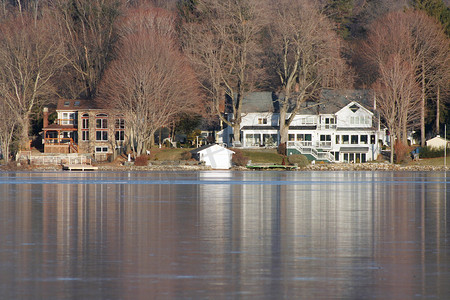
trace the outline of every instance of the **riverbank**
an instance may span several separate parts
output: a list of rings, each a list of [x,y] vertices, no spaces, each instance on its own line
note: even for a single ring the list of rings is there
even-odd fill
[[[295,169],[289,171],[293,172],[298,171],[445,171],[445,167],[442,165],[429,165],[409,164],[403,165],[399,164],[379,163],[370,163],[352,164],[337,163],[333,164],[317,164]],[[165,164],[142,166],[136,166],[132,165],[128,166],[111,163],[96,164],[98,171],[111,171],[118,172],[122,171],[126,172],[131,171],[205,171],[212,170],[211,167],[200,165],[170,164],[169,162]],[[62,170],[62,166],[58,165],[16,165],[14,162],[9,164],[0,166],[0,171],[58,171]],[[241,167],[235,166],[230,170],[245,171],[253,171],[246,167]]]

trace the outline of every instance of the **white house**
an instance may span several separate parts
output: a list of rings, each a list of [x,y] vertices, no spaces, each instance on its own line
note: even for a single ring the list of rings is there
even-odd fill
[[[288,133],[287,154],[304,154],[311,160],[321,160],[333,162],[364,162],[376,159],[381,152],[381,145],[385,138],[385,130],[380,129],[379,121],[374,112],[374,98],[368,90],[323,90],[318,101],[308,101],[304,102],[299,114],[296,115],[290,126]],[[244,148],[267,147],[276,147],[280,141],[279,126],[278,99],[275,94],[269,92],[261,93],[252,93],[244,99],[242,110],[241,137],[240,143]],[[223,141],[233,145],[231,128],[225,128],[223,137],[228,139]]]
[[[200,161],[204,161],[206,166],[210,166],[214,169],[230,169],[232,165],[232,156],[235,152],[223,147],[216,144],[212,144],[210,145],[206,145],[191,151],[192,155]]]
[[[433,148],[444,148],[446,145],[446,143],[448,148],[449,143],[450,142],[446,140],[438,135],[438,136],[435,137],[427,141],[426,142],[426,146]]]

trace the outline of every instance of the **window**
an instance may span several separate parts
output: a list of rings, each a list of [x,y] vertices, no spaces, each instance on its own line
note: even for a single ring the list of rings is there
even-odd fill
[[[367,144],[368,142],[368,136],[366,135],[361,135],[360,138],[360,143],[363,144]]]
[[[123,130],[119,130],[115,132],[115,137],[116,141],[124,141],[124,132]]]
[[[65,101],[64,103],[64,107],[65,105],[66,107],[70,105],[70,101]]]
[[[258,124],[267,124],[267,118],[259,118],[258,120]]]
[[[288,141],[294,141],[295,139],[295,134],[288,134]]]
[[[125,125],[125,123],[124,119],[116,119],[115,124],[115,128],[118,129],[124,129],[125,127],[124,123]]]
[[[85,130],[83,130],[82,133],[82,140],[85,141],[89,141],[89,131]]]
[[[342,138],[342,144],[349,144],[349,135],[343,135]]]
[[[334,128],[334,118],[332,117],[327,117],[324,119],[325,123],[325,127],[326,129],[330,128]]]
[[[351,144],[358,144],[358,135],[351,135]]]
[[[356,112],[359,108],[359,106],[355,104],[354,103],[351,107],[350,105],[350,109],[352,112]]]
[[[97,114],[96,117],[96,128],[99,129],[106,129],[108,125],[107,122],[107,117],[109,117],[105,114]]]
[[[340,135],[336,135],[335,139],[336,139],[335,143],[338,144],[340,144]]]
[[[263,134],[263,145],[268,146],[276,146],[277,144],[277,134]]]
[[[74,104],[74,106],[80,106],[80,101],[75,101]]]
[[[62,112],[62,117],[61,124],[64,125],[74,125],[75,113],[71,112],[64,112],[63,114]]]
[[[107,119],[96,119],[96,128],[99,129],[106,129],[107,127]]]
[[[375,144],[375,135],[371,135],[370,140],[370,144]]]
[[[297,141],[312,141],[312,135],[310,134],[297,134]]]
[[[82,119],[82,129],[88,129],[89,127],[89,119],[83,118]]]
[[[99,141],[107,141],[108,139],[108,132],[106,131],[96,131],[96,140]]]
[[[311,116],[307,117],[302,117],[300,120],[300,124],[303,125],[312,125],[316,124],[314,116]]]
[[[95,150],[96,153],[107,153],[108,151],[108,147],[96,147]]]
[[[320,141],[331,141],[331,135],[320,135]]]

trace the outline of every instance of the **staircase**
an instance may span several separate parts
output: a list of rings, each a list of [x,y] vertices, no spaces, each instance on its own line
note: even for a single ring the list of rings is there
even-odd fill
[[[307,156],[310,160],[312,160],[334,162],[334,157],[329,151],[317,150],[314,146],[310,145],[305,145],[300,142],[295,142],[291,141],[287,143],[287,147],[288,155],[291,154],[296,154],[291,150],[294,150],[300,154]]]

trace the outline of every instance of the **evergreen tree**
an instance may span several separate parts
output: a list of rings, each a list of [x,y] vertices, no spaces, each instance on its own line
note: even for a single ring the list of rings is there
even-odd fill
[[[354,0],[329,0],[325,7],[325,11],[328,16],[336,23],[337,27],[336,31],[344,38],[350,37],[350,26],[352,22],[352,17],[354,5]]]
[[[433,17],[441,23],[444,29],[447,36],[450,36],[450,8],[446,6],[442,0],[413,0],[413,7],[416,9],[426,11],[428,15]]]

